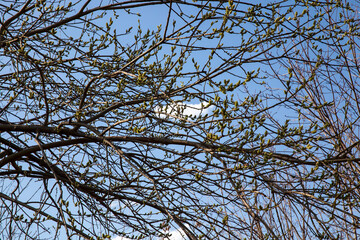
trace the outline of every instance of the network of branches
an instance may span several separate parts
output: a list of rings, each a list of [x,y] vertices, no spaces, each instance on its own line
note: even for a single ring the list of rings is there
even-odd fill
[[[12,0],[0,2],[0,239],[174,239],[174,229],[185,239],[358,239],[360,235],[360,167],[359,126],[360,116],[359,1],[310,0],[277,1],[215,1],[161,0],[157,1],[85,0]]]

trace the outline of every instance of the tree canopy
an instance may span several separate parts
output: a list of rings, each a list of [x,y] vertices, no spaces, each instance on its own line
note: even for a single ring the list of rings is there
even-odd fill
[[[0,2],[0,239],[110,239],[118,236],[124,239],[171,239],[171,231],[175,229],[186,239],[357,239],[360,235],[360,194],[359,141],[360,133],[359,2],[325,0],[261,1],[111,0],[106,1],[84,0],[73,1],[14,0]]]

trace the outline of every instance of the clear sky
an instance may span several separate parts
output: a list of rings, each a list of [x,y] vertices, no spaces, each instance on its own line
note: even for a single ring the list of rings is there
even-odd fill
[[[306,154],[314,153],[318,142],[312,142],[313,146],[308,144],[306,139],[301,141],[298,147],[301,151],[295,152],[292,144],[307,135],[300,131],[286,138],[281,136],[283,130],[285,135],[301,126],[306,129],[311,121],[305,121],[307,116],[301,119],[297,110],[308,111],[307,100],[312,93],[297,92],[291,98],[286,95],[291,91],[284,91],[291,78],[294,87],[303,85],[298,79],[309,79],[313,71],[317,71],[315,63],[321,48],[311,47],[312,42],[305,37],[289,37],[295,30],[308,29],[309,23],[303,25],[302,21],[297,22],[298,26],[293,25],[295,12],[289,11],[283,16],[280,12],[291,8],[293,1],[280,1],[284,4],[282,9],[272,6],[263,9],[260,18],[266,16],[261,24],[253,23],[254,16],[248,16],[242,20],[236,14],[223,25],[223,20],[228,20],[220,15],[209,21],[202,21],[202,15],[205,11],[201,12],[196,21],[190,16],[198,14],[199,8],[173,3],[174,11],[169,13],[169,4],[162,3],[158,5],[136,8],[129,11],[121,10],[110,11],[87,23],[85,18],[69,25],[70,30],[64,28],[55,35],[47,35],[50,39],[38,39],[37,42],[53,40],[57,37],[81,38],[82,41],[97,42],[92,46],[72,45],[67,57],[72,58],[67,62],[58,59],[59,49],[49,47],[36,51],[30,50],[31,57],[40,56],[50,61],[55,59],[65,66],[63,72],[51,70],[51,78],[55,82],[54,86],[65,86],[66,90],[50,91],[49,99],[63,108],[58,115],[55,115],[51,126],[57,126],[60,122],[70,128],[78,119],[62,121],[62,117],[81,115],[80,99],[83,87],[94,80],[95,84],[89,86],[94,87],[84,99],[84,105],[87,109],[83,119],[90,121],[89,128],[83,128],[92,134],[107,128],[110,138],[112,133],[118,137],[140,137],[166,136],[167,141],[173,137],[188,143],[193,139],[197,143],[215,142],[222,146],[238,148],[244,159],[231,150],[224,150],[231,166],[219,164],[224,158],[215,156],[210,165],[207,161],[205,150],[187,144],[183,146],[150,142],[118,140],[121,147],[129,156],[135,156],[134,161],[139,167],[123,160],[124,155],[116,154],[106,144],[70,146],[67,155],[61,159],[64,149],[56,148],[51,153],[38,151],[37,155],[44,158],[48,155],[54,162],[67,161],[62,167],[67,170],[74,170],[77,163],[81,171],[91,170],[86,181],[102,184],[95,175],[110,170],[119,174],[112,178],[104,179],[104,188],[116,185],[123,176],[134,175],[138,185],[120,186],[126,189],[114,198],[108,193],[105,198],[112,210],[123,211],[125,218],[116,216],[114,223],[110,222],[108,226],[87,222],[80,226],[93,228],[94,233],[122,227],[129,232],[134,230],[127,226],[137,222],[137,218],[130,219],[135,210],[139,214],[144,222],[150,219],[157,223],[159,218],[166,214],[160,211],[147,215],[151,208],[129,200],[121,200],[121,194],[138,197],[142,201],[153,201],[151,187],[164,189],[164,196],[158,197],[163,207],[171,206],[173,211],[187,216],[190,222],[196,220],[189,217],[197,217],[198,211],[204,205],[208,206],[219,201],[226,208],[212,209],[218,224],[219,233],[222,229],[221,221],[231,219],[232,227],[237,227],[238,220],[244,221],[244,225],[256,220],[245,211],[233,184],[223,179],[225,170],[233,167],[236,181],[242,181],[245,186],[241,189],[248,191],[250,202],[259,197],[260,201],[253,204],[261,207],[270,201],[270,195],[276,193],[270,184],[274,178],[281,184],[296,188],[295,180],[283,180],[307,173],[312,167],[282,165],[281,161],[268,164],[261,151],[263,146],[272,153],[288,153],[292,156],[304,157],[306,161],[310,159]],[[29,124],[30,119],[34,119],[31,124],[43,124],[43,117],[38,117],[45,112],[42,97],[37,103],[31,94],[38,96],[42,94],[39,78],[35,70],[29,75],[23,75],[22,79],[12,78],[11,82],[5,82],[1,89],[5,89],[14,84],[19,84],[24,80],[24,93],[14,101],[26,107],[17,108],[12,106],[5,120],[15,123]],[[40,182],[23,181],[17,198],[25,202],[31,200],[39,204],[46,201],[50,202],[48,212],[58,214],[55,204],[50,201],[50,196],[60,200],[61,193],[70,203],[69,208],[75,212],[80,209],[75,206],[77,196],[72,197],[65,187],[53,180]],[[150,96],[167,92],[167,87],[173,90],[187,85],[186,90],[168,97],[160,98],[143,103],[128,104],[128,101],[143,99],[135,96]],[[12,69],[6,67],[12,60],[4,57],[0,61],[6,66],[0,69],[0,74],[5,75],[14,70],[14,76],[32,66],[14,64]],[[107,32],[117,34],[118,41],[93,54],[89,49],[100,46]],[[175,223],[171,221],[170,240],[184,240],[184,234]],[[117,109],[106,112],[101,120],[92,122],[91,118],[105,107],[125,104]],[[327,100],[344,99],[334,94],[343,86],[330,84],[335,91],[325,93],[320,101]],[[2,181],[2,190],[11,193],[17,187],[17,183],[10,178]],[[263,211],[264,215],[274,217],[270,222],[275,225],[281,221],[281,217],[303,216],[293,213],[289,214],[285,211],[282,216],[268,215],[264,209],[258,208],[259,212]],[[213,114],[209,120],[199,120],[201,127],[192,128],[193,118],[179,119],[185,116],[204,116]],[[334,83],[343,78],[337,76],[347,71],[337,64],[330,72]],[[139,171],[143,166],[162,180],[161,184],[143,176]],[[322,89],[328,82],[329,76],[319,74],[320,84],[316,85],[315,90]],[[280,21],[287,18],[275,34],[264,34]],[[249,5],[239,2],[238,15],[250,11]],[[182,175],[176,182],[167,177],[168,173],[175,174],[181,167]],[[5,107],[8,103],[10,91],[2,94],[1,108]],[[155,55],[145,54],[153,42],[161,43],[162,49],[155,48],[150,51]],[[194,194],[194,199],[188,198],[175,190],[180,186],[185,188],[186,194]],[[316,22],[316,8],[303,19]],[[121,74],[102,77],[103,71],[115,72],[122,68]],[[220,12],[224,12],[228,3],[220,1],[208,1],[208,3],[222,4]],[[140,56],[135,69],[125,63]],[[224,117],[228,113],[230,117],[221,122],[216,122],[222,115],[215,115],[222,109]],[[221,89],[237,83],[242,84],[234,91]],[[260,149],[261,154],[253,156],[244,150]],[[164,35],[166,22],[169,17],[170,21],[166,31],[167,41],[159,42]],[[105,2],[93,0],[88,7],[95,7]],[[235,27],[224,32],[216,32],[220,29],[230,26],[233,22]],[[38,146],[32,136],[25,145]],[[294,54],[299,46],[303,47],[301,51],[303,59]],[[45,133],[41,136],[44,141],[55,141]],[[45,185],[53,192],[48,195],[41,191]],[[101,156],[101,163],[91,162],[95,156]],[[341,125],[341,119],[347,114],[339,114],[336,124]],[[294,64],[297,71],[294,75],[288,67]],[[181,201],[191,209],[180,210]],[[144,132],[134,130],[133,125],[140,128],[145,126]],[[113,240],[128,240],[119,236],[112,236]],[[256,137],[265,132],[270,133],[262,139]],[[67,74],[66,69],[76,69],[74,74]],[[349,77],[358,80],[358,74],[351,73]],[[264,100],[251,97],[261,93]],[[7,132],[1,133],[4,138],[12,138]],[[230,134],[230,126],[240,130]],[[345,101],[340,101],[339,108],[346,107]],[[25,82],[33,78],[34,87]],[[273,200],[273,209],[277,210],[279,205]],[[84,213],[91,213],[92,209],[84,207]],[[173,163],[180,164],[178,169],[171,168]],[[254,183],[255,173],[261,184]],[[52,19],[47,19],[44,24],[53,24]],[[267,146],[259,143],[274,140]],[[334,57],[330,52],[328,56],[329,63]],[[35,16],[27,16],[32,20],[38,18],[39,14]],[[28,168],[29,164],[24,161],[23,169]],[[288,203],[281,200],[285,210]],[[217,143],[217,134],[223,135]],[[82,167],[87,161],[91,167]],[[86,24],[92,26],[91,30],[85,28]],[[95,54],[100,62],[93,61]],[[69,90],[73,83],[75,92]],[[199,228],[188,226],[196,232]],[[157,225],[150,225],[159,232]],[[109,218],[113,217],[114,212],[110,211]],[[116,44],[121,45],[115,53]],[[324,49],[329,50],[323,40]],[[50,221],[44,222],[45,229]],[[287,61],[280,61],[284,55]],[[259,124],[263,118],[266,124]],[[226,200],[221,194],[228,194]],[[108,210],[105,203],[102,210]],[[108,63],[117,68],[107,67]],[[225,131],[218,130],[224,125]],[[170,87],[170,83],[174,78],[174,84]],[[88,198],[82,198],[83,202],[87,202]],[[129,1],[128,4],[142,1]],[[167,193],[175,194],[168,198]],[[148,28],[150,37],[146,38]],[[109,22],[114,23],[107,29]],[[300,203],[294,207],[303,207]],[[253,163],[253,168],[246,168]],[[200,175],[203,170],[207,175]],[[57,191],[64,187],[64,192]],[[87,196],[82,191],[80,196]],[[99,11],[90,16],[95,17]],[[287,41],[282,42],[284,35]],[[236,171],[244,166],[244,170]],[[212,142],[211,134],[215,135]],[[216,197],[217,191],[222,192]],[[210,230],[203,226],[204,231]],[[124,86],[125,91],[119,91]],[[328,115],[334,118],[334,113]],[[62,135],[57,140],[62,141]],[[250,77],[258,73],[257,77]],[[321,144],[329,145],[325,141]],[[78,218],[82,221],[80,213]],[[323,88],[326,92],[330,89]],[[248,219],[243,218],[243,213]],[[70,1],[64,1],[67,5]],[[34,21],[35,27],[38,21]],[[357,103],[357,97],[353,101]],[[25,134],[20,136],[27,138]],[[155,138],[149,138],[151,142]],[[27,184],[32,185],[28,189]],[[272,106],[271,110],[266,108]],[[206,223],[211,224],[210,220]]]

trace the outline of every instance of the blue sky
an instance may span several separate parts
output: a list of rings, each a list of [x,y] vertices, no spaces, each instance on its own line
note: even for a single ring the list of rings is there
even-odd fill
[[[142,51],[137,52],[138,56],[142,56],[139,60],[143,65],[139,64],[139,72],[131,72],[126,69],[123,70],[128,82],[135,81],[142,74],[147,74],[147,67],[153,63],[161,63],[163,67],[172,65],[162,56],[174,54],[170,59],[175,62],[176,67],[183,67],[180,73],[189,72],[193,74],[183,75],[175,80],[177,85],[188,86],[195,83],[209,74],[205,82],[188,89],[189,96],[195,96],[195,97],[184,100],[184,96],[180,94],[169,99],[163,100],[158,100],[149,107],[148,107],[153,117],[168,118],[169,121],[174,123],[185,115],[190,115],[199,116],[212,113],[216,109],[215,105],[219,107],[228,103],[231,105],[237,100],[240,104],[250,95],[261,93],[271,90],[274,95],[265,95],[265,102],[260,102],[244,112],[229,109],[227,110],[240,120],[231,123],[235,125],[244,123],[245,127],[249,125],[250,119],[248,115],[248,110],[250,115],[259,108],[276,104],[283,95],[284,86],[280,83],[279,79],[286,79],[289,75],[286,62],[279,64],[276,60],[267,62],[266,63],[264,54],[257,55],[257,49],[261,53],[262,48],[270,46],[266,44],[261,45],[253,52],[246,52],[242,55],[238,51],[252,36],[255,29],[251,24],[243,23],[244,30],[237,26],[236,31],[243,30],[247,32],[243,35],[229,32],[223,39],[216,34],[219,38],[207,39],[203,36],[196,37],[196,27],[207,30],[209,34],[222,27],[222,19],[220,19],[212,25],[207,21],[197,26],[198,22],[191,23],[191,18],[187,17],[183,18],[172,11],[170,16],[171,20],[167,30],[167,34],[169,38],[166,43],[162,44],[162,49],[158,51],[157,55],[149,56],[148,60],[144,60],[142,54],[149,48],[152,40],[157,41],[160,39],[151,39],[149,43],[145,46],[137,42],[136,38],[143,37],[148,29],[155,32],[159,29],[159,36],[162,37],[164,33],[166,19],[168,18],[168,7],[161,5],[147,7],[134,9],[127,13],[124,10],[118,11],[114,14],[110,11],[99,19],[93,21],[92,23],[101,26],[96,32],[83,34],[83,41],[101,35],[107,31],[105,26],[112,18],[113,24],[110,30],[111,34],[115,29],[119,37],[119,43],[123,46],[122,52],[117,54],[123,56],[126,61],[126,54],[131,54],[130,50],[135,51],[142,48]],[[296,116],[297,112],[293,109],[288,108],[284,105],[280,105],[269,110],[266,120],[268,124],[269,129],[275,131],[271,134],[276,135],[276,132],[286,120],[290,120],[290,124],[300,124]],[[243,82],[250,73],[256,74],[258,69],[260,70],[258,77],[251,82],[245,83],[236,91],[225,94],[219,92],[218,86],[210,86],[209,82],[217,83],[228,81],[233,84],[239,81]],[[86,54],[81,55],[77,48],[74,63],[77,59],[82,59],[75,64],[83,64],[85,70],[88,70],[95,75],[100,73],[99,68],[93,67],[87,61]],[[193,129],[189,128],[190,133],[187,139],[192,138],[202,142],[207,133],[201,129]],[[71,81],[85,85],[90,81],[90,77],[80,72],[72,76]],[[122,148],[133,152],[142,151],[146,148],[138,143],[122,143]],[[218,129],[215,121],[221,118],[213,117],[214,123],[210,121],[201,125],[210,133],[218,134]],[[104,55],[105,62],[113,57],[117,57],[113,45],[99,52]],[[170,161],[176,158],[168,158],[161,149],[161,145],[156,150],[152,149],[149,155],[155,156]],[[82,28],[80,27],[75,30],[59,32],[59,36],[72,36],[76,37],[82,33]],[[177,240],[182,239],[182,234],[175,223],[169,231],[173,234],[172,240]],[[139,85],[122,94],[130,99],[134,92],[139,91],[147,91],[146,87]],[[87,106],[91,109],[92,100],[103,105],[110,103],[103,101],[99,93],[99,96],[94,95],[88,98],[89,101]],[[274,57],[275,58],[284,52],[284,48],[274,48],[269,51],[267,57]],[[175,125],[167,129],[163,126],[157,126],[152,130],[171,135]],[[25,113],[19,110],[12,112],[12,116],[8,119],[15,122],[24,116]],[[187,153],[191,153],[193,147],[187,147],[172,146],[171,150]],[[234,216],[233,224],[235,225],[236,216],[239,205],[235,206],[228,202],[229,208],[233,206],[235,210],[226,209],[222,214],[226,211]],[[198,13],[195,9],[188,6],[181,6],[182,13],[190,15]],[[94,123],[94,125],[100,129],[107,127],[107,124],[117,124],[113,119],[111,123],[107,121]],[[64,113],[70,116],[76,111],[78,106],[75,104],[69,106],[69,111]],[[94,171],[101,171],[106,167],[111,168],[105,162],[92,169]],[[123,128],[118,127],[119,134],[127,135],[128,125],[124,124]],[[67,84],[69,80],[62,72],[57,76],[59,81],[63,81]],[[276,142],[272,151],[283,151],[287,150],[283,145],[278,147]],[[133,121],[141,127],[146,125],[150,119],[146,119],[142,121]],[[202,203],[208,203],[218,201],[214,196],[214,199],[201,198]],[[272,172],[271,165],[264,165],[263,169],[265,173]],[[108,158],[115,164],[117,158],[113,156],[110,151],[105,154],[109,154]],[[189,164],[194,164],[188,168],[204,167],[201,164],[194,161]],[[254,173],[249,171],[247,177],[244,173],[244,183],[252,177]],[[221,142],[231,142],[236,143],[237,139],[229,139],[224,137]],[[109,79],[105,79],[97,81],[95,86],[100,86]],[[1,107],[7,104],[8,95],[4,95]],[[196,157],[205,159],[205,153],[196,152]],[[297,39],[295,38],[290,40],[286,46],[290,46],[296,43]],[[116,115],[114,114],[110,116],[118,119],[118,121],[124,120],[120,114]],[[162,76],[155,76],[153,82],[161,81]],[[316,54],[308,49],[304,50],[309,50],[310,58],[316,57]],[[261,193],[264,194],[263,200],[266,201],[266,195],[270,190],[268,189]],[[13,69],[3,68],[0,73],[6,73]],[[243,189],[250,190],[254,184],[250,183]],[[78,163],[84,161],[77,158],[69,160]],[[258,142],[250,142],[247,146],[251,147],[255,146]],[[180,36],[170,34],[177,31],[181,29]],[[176,74],[175,66],[171,71],[165,74]],[[65,107],[68,102],[65,96],[63,101],[61,102]],[[99,3],[93,0],[89,6],[95,6]],[[119,207],[116,202],[111,202],[113,208]],[[21,196],[26,198],[27,190],[24,190]],[[173,45],[178,39],[177,48],[173,50]],[[106,147],[97,149],[104,154]],[[85,163],[89,157],[84,154],[83,158]],[[28,145],[37,145],[32,139]],[[279,173],[279,178],[288,176],[285,174]],[[215,50],[212,60],[208,56]],[[304,71],[298,71],[308,77],[304,67]],[[217,45],[220,43],[224,43],[224,49]],[[149,208],[140,208],[141,211],[146,212]],[[33,107],[37,108],[36,102],[31,102]],[[127,113],[137,115],[131,109]],[[29,119],[37,114],[32,115],[27,112]],[[241,138],[246,133],[241,133],[237,137]],[[79,50],[88,51],[87,46],[81,49]],[[261,128],[256,130],[260,133],[265,129]],[[174,7],[179,12],[178,6],[174,3]],[[55,182],[50,182],[50,186],[55,186]],[[281,42],[280,37],[273,40]],[[192,120],[187,119],[189,127]],[[292,16],[296,13],[291,12],[287,14]],[[230,68],[235,63],[238,65],[234,68]],[[217,102],[213,99],[217,98],[222,99]],[[205,109],[210,101],[212,105]],[[122,66],[121,60],[118,60],[120,67]],[[213,170],[208,170],[207,173],[211,174]],[[185,58],[185,62],[181,66],[180,61],[184,61]],[[112,236],[117,240],[121,237]],[[173,26],[173,20],[178,21]],[[184,29],[180,28],[185,25],[188,24]],[[34,198],[35,199],[41,198],[41,195]],[[57,56],[54,52],[51,57]],[[179,56],[184,53],[184,58]],[[116,19],[116,13],[120,16]],[[141,34],[138,28],[140,24]],[[310,170],[304,167],[304,171]],[[72,198],[68,198],[72,204]],[[168,75],[166,80],[171,79]],[[5,186],[7,181],[2,182]],[[121,101],[114,98],[114,101]],[[124,165],[130,168],[125,162]],[[253,41],[258,41],[255,37]],[[233,61],[229,63],[229,58]],[[264,80],[264,84],[259,83]],[[70,194],[65,191],[65,195]],[[133,192],[128,192],[130,196]],[[26,185],[27,181],[22,183]],[[14,189],[16,184],[12,185]],[[280,141],[279,146],[283,143]],[[137,136],[141,136],[140,132]],[[91,226],[90,222],[87,226]],[[234,21],[237,20],[234,16]],[[89,145],[88,148],[93,147]]]

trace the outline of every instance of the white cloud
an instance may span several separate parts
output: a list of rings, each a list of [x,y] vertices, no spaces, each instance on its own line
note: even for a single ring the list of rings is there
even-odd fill
[[[187,239],[184,237],[186,236],[183,230],[181,229],[176,229],[178,230],[174,230],[170,232],[171,236],[167,238],[164,239],[166,240],[183,240]]]
[[[115,200],[110,203],[110,208],[114,209],[128,207],[138,205],[139,203],[128,200],[123,200],[121,203],[119,200]]]
[[[183,230],[179,228],[179,229],[174,230],[169,232],[170,236],[165,238],[158,238],[158,240],[186,240],[188,239],[185,234]],[[114,240],[131,240],[131,239],[123,237],[118,236],[114,238],[111,239]]]
[[[131,240],[131,239],[123,237],[118,236],[114,238],[111,239],[114,240]]]
[[[205,107],[209,103],[205,102],[204,102],[196,104],[185,103],[179,102],[173,102],[166,106],[158,107],[155,108],[155,112],[159,113],[159,116],[162,118],[178,116],[197,116],[204,115],[210,113],[213,108],[213,106],[212,106],[205,108]]]

